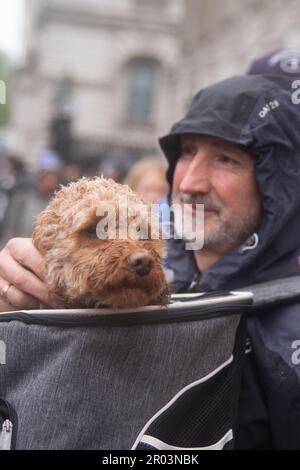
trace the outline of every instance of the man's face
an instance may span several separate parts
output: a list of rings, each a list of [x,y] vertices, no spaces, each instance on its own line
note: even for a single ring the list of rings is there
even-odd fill
[[[262,214],[261,199],[255,178],[254,170],[255,158],[249,153],[241,149],[238,145],[213,137],[197,135],[184,135],[181,139],[181,155],[176,165],[173,181],[173,202],[193,204],[191,211],[194,217],[197,213],[195,204],[204,204],[204,246],[225,252],[231,249],[247,239],[257,228],[261,220]]]

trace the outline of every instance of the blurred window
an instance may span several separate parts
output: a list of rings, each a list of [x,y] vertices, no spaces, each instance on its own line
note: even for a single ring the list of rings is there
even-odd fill
[[[158,71],[158,64],[156,61],[149,59],[137,59],[130,62],[128,68],[128,85],[129,89],[128,98],[128,114],[130,118],[136,120],[140,119],[145,120],[149,119],[153,110],[156,80]]]
[[[150,7],[148,6],[155,7],[160,7],[165,6],[168,2],[170,0],[151,0],[151,2],[148,1],[150,0],[135,0],[135,2],[138,7],[142,6],[143,7]]]

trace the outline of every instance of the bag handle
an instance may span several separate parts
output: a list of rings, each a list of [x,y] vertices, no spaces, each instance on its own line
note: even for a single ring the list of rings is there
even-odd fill
[[[262,307],[271,305],[282,304],[286,303],[292,300],[300,299],[300,276],[293,276],[286,278],[281,278],[267,282],[246,287],[238,290],[242,292],[247,291],[253,292],[253,307]]]

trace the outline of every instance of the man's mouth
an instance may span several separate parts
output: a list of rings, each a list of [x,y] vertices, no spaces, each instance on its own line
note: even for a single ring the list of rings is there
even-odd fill
[[[221,203],[215,202],[210,200],[210,198],[202,196],[196,195],[198,194],[193,195],[185,193],[180,193],[175,200],[180,203],[183,209],[189,213],[191,213],[193,217],[196,217],[203,214],[204,218],[209,218],[213,216],[218,216],[223,212],[223,208]]]
[[[199,207],[199,204],[193,203],[194,204],[190,204],[190,209],[193,214],[194,215],[195,215],[203,210],[204,216],[216,215],[218,212],[217,210],[212,208],[201,205],[201,207]]]

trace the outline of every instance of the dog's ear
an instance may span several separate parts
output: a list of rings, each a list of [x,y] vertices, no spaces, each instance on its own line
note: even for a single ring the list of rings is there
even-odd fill
[[[37,248],[40,253],[45,254],[49,249],[53,247],[57,234],[59,219],[58,215],[52,210],[48,207],[37,216],[36,219],[32,235],[32,239],[33,245]]]
[[[92,234],[96,235],[96,230],[99,222],[105,222],[109,228],[109,226],[116,226],[117,221],[118,217],[118,212],[115,204],[110,201],[101,201],[101,202],[87,209],[86,208],[77,214],[74,218],[74,233],[80,235]]]

